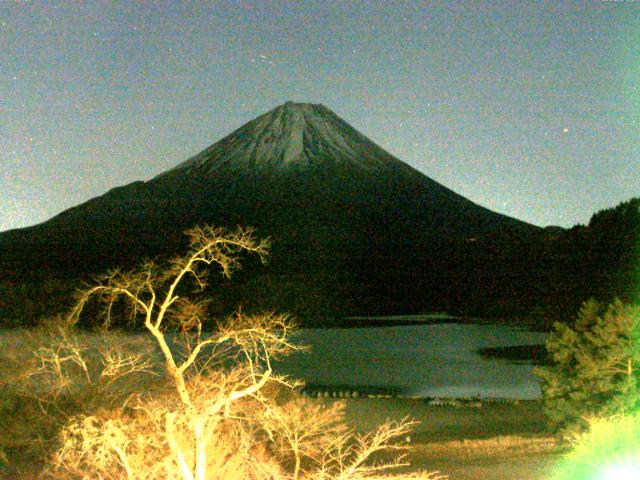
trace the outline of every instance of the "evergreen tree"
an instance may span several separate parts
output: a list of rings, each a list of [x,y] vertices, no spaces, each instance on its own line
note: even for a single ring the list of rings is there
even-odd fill
[[[536,373],[541,379],[546,414],[553,428],[562,435],[580,432],[588,428],[588,418],[608,416],[632,411],[640,406],[640,310],[639,306],[625,305],[618,299],[606,307],[592,299],[584,303],[573,327],[557,322],[547,341],[547,348],[552,359],[552,366],[537,369]]]

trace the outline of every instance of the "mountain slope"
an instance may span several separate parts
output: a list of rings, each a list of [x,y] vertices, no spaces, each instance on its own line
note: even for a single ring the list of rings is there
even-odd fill
[[[496,264],[495,252],[487,254],[470,243],[485,238],[521,243],[542,234],[539,228],[480,207],[429,178],[389,154],[322,105],[287,103],[253,120],[182,164],[148,181],[120,187],[62,213],[41,225],[0,234],[1,270],[20,276],[40,274],[76,276],[158,255],[170,254],[183,247],[182,230],[199,223],[232,226],[240,224],[256,226],[258,234],[273,237],[274,249],[269,269],[249,271],[262,275],[263,286],[254,285],[251,296],[268,284],[271,290],[262,293],[263,304],[297,291],[294,296],[330,297],[342,311],[408,311],[427,308],[449,307],[467,294],[473,282],[492,282],[488,290],[500,298],[505,274],[519,260],[513,256]],[[246,285],[257,282],[247,276],[239,279]]]

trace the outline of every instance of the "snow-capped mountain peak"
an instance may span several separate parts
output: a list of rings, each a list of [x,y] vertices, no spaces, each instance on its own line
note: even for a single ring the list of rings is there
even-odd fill
[[[254,173],[272,173],[342,162],[368,170],[399,162],[394,157],[360,133],[326,107],[320,104],[286,102],[246,124],[229,135],[176,167],[170,171],[174,173],[180,171],[190,174],[211,174],[222,168],[234,171],[250,171]]]

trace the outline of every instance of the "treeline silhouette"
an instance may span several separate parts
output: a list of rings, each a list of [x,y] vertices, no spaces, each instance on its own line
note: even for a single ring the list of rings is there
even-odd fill
[[[554,321],[569,321],[575,317],[583,301],[591,297],[605,303],[617,298],[629,303],[638,301],[640,282],[640,198],[633,199],[595,213],[587,225],[577,225],[569,229],[549,227],[534,234],[514,231],[456,240],[447,238],[446,233],[419,235],[411,239],[398,239],[391,245],[389,231],[376,235],[374,227],[349,256],[336,256],[336,245],[313,244],[305,251],[304,262],[298,260],[291,245],[279,245],[274,238],[272,261],[266,266],[251,261],[235,276],[234,281],[216,280],[208,289],[214,314],[226,314],[239,307],[246,311],[274,310],[293,313],[304,326],[325,326],[345,324],[348,315],[410,314],[443,311],[453,314],[500,318],[523,317],[543,328],[549,328]],[[0,286],[0,321],[2,325],[33,325],[66,309],[76,288],[95,273],[87,264],[84,273],[81,268],[74,272],[31,269],[21,277],[19,272],[3,276]],[[404,248],[402,257],[397,257],[398,241]]]

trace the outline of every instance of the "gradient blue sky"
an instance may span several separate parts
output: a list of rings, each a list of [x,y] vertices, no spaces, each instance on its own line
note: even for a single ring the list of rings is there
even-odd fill
[[[142,179],[148,179],[188,158],[248,121],[287,100],[325,104],[361,132],[418,170],[479,204],[538,225],[586,223],[593,212],[640,194],[640,1],[421,2],[371,1],[248,2],[18,1],[0,0],[0,230],[35,224],[114,187]]]

